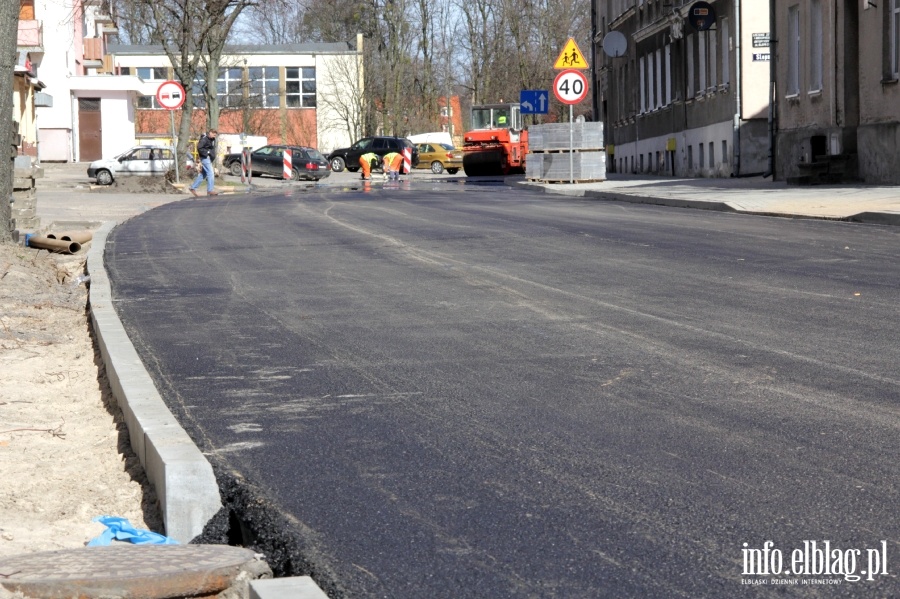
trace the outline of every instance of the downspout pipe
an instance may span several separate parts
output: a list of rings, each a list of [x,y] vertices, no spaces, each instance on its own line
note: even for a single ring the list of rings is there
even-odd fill
[[[776,70],[777,44],[776,27],[776,0],[769,0],[769,30],[770,76],[769,107],[768,116],[769,148],[768,163],[769,161],[768,171],[762,176],[775,178],[776,146],[777,99]]]
[[[742,17],[740,0],[734,0],[734,16],[733,21],[735,25],[734,37],[735,41],[735,113],[733,123],[733,156],[732,177],[741,177],[741,137],[740,133],[742,120],[742,64],[741,25]],[[725,40],[726,45],[729,40]]]

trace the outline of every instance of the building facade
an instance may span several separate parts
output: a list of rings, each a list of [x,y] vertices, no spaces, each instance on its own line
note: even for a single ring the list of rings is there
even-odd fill
[[[768,42],[768,0],[720,1],[698,3],[660,0],[594,0],[597,17],[595,82],[600,95],[598,105],[605,125],[609,172],[661,174],[677,176],[722,177],[761,174],[767,170],[770,141],[768,130],[769,53]],[[622,40],[621,46],[607,42],[611,37]]]
[[[900,21],[900,0],[775,0],[775,30],[778,38],[775,105],[778,126],[776,175],[780,178],[808,178],[822,172],[835,174],[834,180],[855,180],[875,184],[900,184]]]
[[[148,137],[170,137],[169,112],[157,104],[154,97],[161,81],[173,78],[171,68],[161,48],[119,45],[112,3],[107,0],[20,0],[16,77],[16,116],[22,143],[20,151],[36,157],[39,162],[87,161],[113,156]],[[282,46],[246,46],[233,48],[225,58],[217,81],[211,85],[217,90],[221,109],[220,131],[268,136],[268,141],[309,145],[323,150],[348,145],[359,133],[362,111],[362,36],[353,44],[301,44]],[[194,132],[198,134],[205,126],[205,106],[195,103]],[[194,82],[194,86],[207,86],[206,80]]]
[[[205,90],[209,87],[215,90],[219,108],[219,133],[264,137],[271,143],[282,143],[314,147],[326,153],[333,149],[350,145],[360,134],[363,103],[362,35],[354,46],[346,43],[321,43],[227,47],[214,84],[208,83],[205,71],[201,70],[193,83],[192,131],[199,136],[206,124]],[[117,74],[136,76],[144,82],[143,94],[136,103],[136,133],[138,137],[157,137],[170,131],[170,114],[156,100],[155,93],[161,82],[175,78],[171,65],[161,46],[118,46],[110,48],[113,68]]]

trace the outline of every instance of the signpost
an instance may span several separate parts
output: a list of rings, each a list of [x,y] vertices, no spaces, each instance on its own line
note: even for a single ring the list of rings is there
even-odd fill
[[[158,88],[156,94],[156,99],[160,106],[170,111],[170,116],[173,144],[172,148],[173,152],[175,167],[175,177],[176,181],[180,181],[179,165],[179,158],[177,154],[177,140],[175,131],[174,116],[174,110],[181,108],[185,100],[185,90],[179,81],[169,80],[163,82]]]
[[[588,89],[588,82],[586,77],[580,70],[568,69],[560,72],[554,80],[553,89],[555,95],[560,102],[570,105],[570,183],[574,183],[574,138],[573,109],[574,105],[584,100],[587,95]]]
[[[547,114],[549,111],[549,94],[547,90],[520,90],[520,114]]]

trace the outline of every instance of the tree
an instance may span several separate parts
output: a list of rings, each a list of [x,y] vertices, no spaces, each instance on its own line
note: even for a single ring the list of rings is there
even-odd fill
[[[6,125],[0,131],[6,131],[6,137],[3,144],[8,143],[12,133],[10,116],[13,112],[13,90],[14,66],[16,62],[16,58],[19,3],[8,0],[0,3],[0,121]],[[0,239],[0,243],[8,243],[12,242],[11,227],[11,205],[13,184],[14,166],[13,161],[4,159],[0,171]]]
[[[117,0],[120,19],[125,23],[124,30],[139,37],[147,36],[145,41],[161,45],[172,66],[175,77],[185,88],[185,100],[179,123],[177,152],[182,158],[188,154],[188,144],[193,132],[191,129],[197,82],[205,89],[207,112],[207,128],[216,128],[219,110],[216,95],[216,79],[225,41],[235,20],[244,9],[256,4],[256,0]],[[204,81],[197,81],[203,76]]]

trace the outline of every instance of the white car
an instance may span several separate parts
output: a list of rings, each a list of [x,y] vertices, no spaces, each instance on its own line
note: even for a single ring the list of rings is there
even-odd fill
[[[171,148],[165,147],[143,145],[136,146],[113,158],[93,161],[89,166],[87,172],[89,178],[95,179],[98,185],[111,185],[116,178],[122,176],[148,176],[153,175],[164,176],[169,170],[174,168],[174,153]]]

